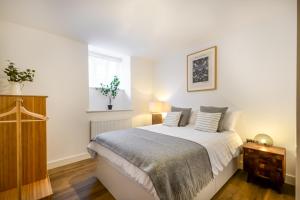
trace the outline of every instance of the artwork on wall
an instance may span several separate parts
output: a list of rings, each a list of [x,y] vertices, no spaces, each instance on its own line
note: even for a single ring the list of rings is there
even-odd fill
[[[216,75],[217,73],[217,48],[216,46],[197,52],[193,53],[187,56],[187,90],[188,92],[199,91],[208,90],[212,90],[216,89],[216,85],[217,79]]]

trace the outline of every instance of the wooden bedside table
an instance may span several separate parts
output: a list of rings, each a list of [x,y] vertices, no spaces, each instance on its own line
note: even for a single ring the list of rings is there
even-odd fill
[[[285,148],[277,147],[273,147],[275,146],[270,147],[253,143],[247,143],[243,145],[244,154],[243,152],[243,162],[244,170],[248,173],[248,177],[247,182],[255,176],[270,180],[275,186],[279,193],[280,192],[285,179],[286,169],[286,152]]]
[[[152,125],[159,124],[161,124],[163,120],[162,119],[162,114],[154,113],[152,115]]]

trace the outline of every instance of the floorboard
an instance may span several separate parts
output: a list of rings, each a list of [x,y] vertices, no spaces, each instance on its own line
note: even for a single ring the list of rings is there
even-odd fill
[[[54,194],[52,198],[55,200],[115,200],[108,190],[95,178],[94,173],[96,166],[96,162],[91,159],[82,161],[54,169],[49,170],[49,174]],[[295,200],[295,190],[294,186],[288,185],[284,185],[281,195],[271,188],[270,188],[268,184],[257,181],[249,184],[246,180],[247,174],[240,169],[223,187],[214,197],[213,200]]]

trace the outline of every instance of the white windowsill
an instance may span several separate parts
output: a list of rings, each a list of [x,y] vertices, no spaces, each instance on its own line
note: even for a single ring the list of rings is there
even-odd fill
[[[120,109],[118,110],[88,110],[85,112],[90,113],[105,112],[130,112],[134,110],[130,109],[121,109],[123,110]]]

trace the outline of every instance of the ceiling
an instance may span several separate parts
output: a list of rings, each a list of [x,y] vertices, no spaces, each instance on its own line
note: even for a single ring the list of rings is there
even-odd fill
[[[205,40],[210,35],[216,33],[218,28],[223,27],[231,20],[236,17],[232,13],[241,12],[257,13],[259,9],[250,6],[262,0],[247,0],[243,1],[239,0],[0,0],[0,19],[44,30],[53,33],[58,34],[93,45],[132,55],[151,57],[158,57],[163,55],[167,52],[174,51]],[[267,6],[271,0],[264,0]]]

